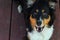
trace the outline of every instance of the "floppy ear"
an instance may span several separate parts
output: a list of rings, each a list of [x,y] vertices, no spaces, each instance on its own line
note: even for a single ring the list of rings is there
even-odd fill
[[[51,1],[49,1],[49,7],[53,9],[55,9],[55,8],[57,1],[55,0],[56,1],[53,0]]]

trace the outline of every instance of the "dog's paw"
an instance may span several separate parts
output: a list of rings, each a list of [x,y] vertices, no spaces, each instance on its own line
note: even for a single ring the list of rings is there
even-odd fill
[[[20,5],[18,5],[17,9],[20,14],[22,11],[22,6]]]

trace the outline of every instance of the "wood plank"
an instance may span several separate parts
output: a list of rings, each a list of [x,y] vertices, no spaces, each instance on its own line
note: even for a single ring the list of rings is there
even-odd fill
[[[9,38],[9,29],[10,23],[10,19],[11,7],[11,0],[0,0],[0,40],[8,40]]]
[[[13,8],[12,13],[12,19],[11,32],[11,40],[23,40],[23,39],[25,35],[25,27],[26,29],[25,25],[24,18],[23,14],[19,14],[17,11],[17,6],[14,2],[13,4]]]
[[[52,37],[52,40],[60,40],[60,17],[59,19],[60,15],[59,6],[59,0],[57,0],[58,2],[56,6],[56,8],[55,17],[56,17],[54,25],[55,25],[54,28],[54,33]]]

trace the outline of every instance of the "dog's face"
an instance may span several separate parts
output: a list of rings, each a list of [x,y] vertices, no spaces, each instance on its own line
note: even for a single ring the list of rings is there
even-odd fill
[[[48,14],[43,12],[46,10],[42,10],[42,15],[41,16],[37,14],[39,13],[37,13],[31,14],[30,19],[31,25],[33,29],[39,31],[43,29],[45,27],[43,26],[48,26],[51,19],[51,16]],[[37,9],[37,11],[38,11],[38,10]]]
[[[33,30],[35,30],[39,32],[43,30],[44,27],[48,27],[49,28],[52,24],[53,26],[54,18],[55,18],[54,14],[55,6],[55,2],[49,1],[46,0],[45,2],[44,0],[42,1],[43,0],[39,1],[37,4],[36,3],[34,7],[33,5],[31,10],[32,12],[30,14],[29,21],[31,26]],[[35,7],[36,7],[36,8],[35,9]]]
[[[53,20],[51,15],[52,15],[49,11],[48,7],[45,7],[41,9],[37,9],[33,12],[35,13],[30,14],[30,23],[34,31],[35,30],[39,32],[42,31],[45,26],[47,26],[47,28],[52,20]]]

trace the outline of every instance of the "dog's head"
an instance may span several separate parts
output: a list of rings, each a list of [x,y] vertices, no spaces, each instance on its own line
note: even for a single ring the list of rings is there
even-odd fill
[[[44,27],[48,27],[49,28],[52,24],[53,26],[54,18],[55,18],[54,13],[54,7],[49,7],[52,6],[47,3],[46,5],[46,1],[45,3],[43,3],[40,5],[41,4],[35,5],[39,7],[35,7],[35,8],[30,15],[30,17],[29,18],[32,29],[38,31],[38,32],[42,31]]]
[[[52,25],[51,21],[52,22],[54,18],[52,18],[53,14],[51,17],[51,14],[47,11],[49,10],[44,9],[43,8],[40,12],[37,8],[35,13],[34,11],[34,13],[30,15],[30,22],[33,29],[38,31],[42,30],[45,26],[50,26],[50,22],[51,24]]]

